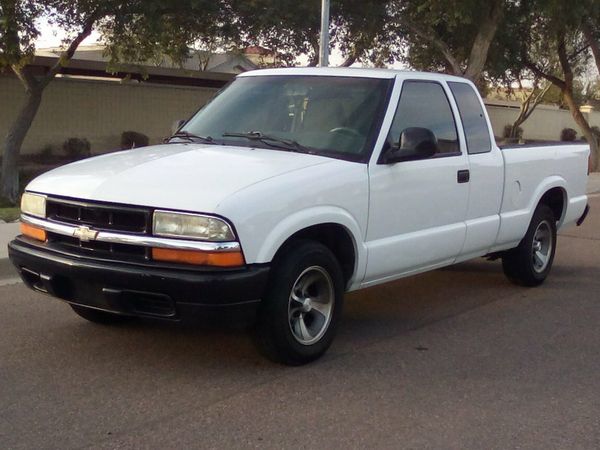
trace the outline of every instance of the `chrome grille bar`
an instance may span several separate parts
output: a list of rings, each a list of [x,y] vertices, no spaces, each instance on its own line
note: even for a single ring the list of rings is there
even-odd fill
[[[240,250],[240,244],[237,242],[211,242],[176,239],[162,238],[143,235],[137,235],[105,231],[99,231],[94,241],[116,244],[136,245],[147,247],[155,247],[180,250],[193,250],[209,252],[236,252]],[[22,222],[45,230],[49,232],[72,237],[76,236],[75,231],[80,227],[45,220],[22,214],[21,219]]]

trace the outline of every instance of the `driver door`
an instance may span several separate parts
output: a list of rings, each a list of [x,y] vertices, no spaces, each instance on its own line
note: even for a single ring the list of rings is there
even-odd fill
[[[367,235],[368,259],[366,274],[363,285],[367,286],[413,273],[452,263],[461,251],[466,235],[465,219],[468,205],[468,183],[469,177],[467,156],[456,126],[456,107],[446,85],[436,81],[422,80],[408,80],[403,82],[400,97],[386,142],[378,159],[369,165],[370,185],[370,206]],[[385,153],[398,146],[403,131],[412,128],[430,129],[437,141],[435,155],[392,163],[385,163]]]

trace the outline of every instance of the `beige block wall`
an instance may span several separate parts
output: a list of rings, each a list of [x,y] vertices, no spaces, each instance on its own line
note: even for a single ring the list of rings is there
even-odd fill
[[[212,97],[218,89],[137,83],[123,83],[112,81],[56,78],[45,90],[42,104],[23,146],[22,154],[38,153],[45,145],[52,144],[61,148],[64,141],[71,137],[86,138],[90,141],[94,155],[119,148],[120,136],[123,131],[136,131],[147,135],[152,143],[158,143],[165,137],[169,135],[172,124],[178,119],[187,118]],[[0,76],[0,134],[2,141],[24,100],[24,91],[17,79],[9,76]]]
[[[157,143],[170,134],[171,125],[178,119],[187,118],[212,97],[218,89],[137,83],[123,83],[112,81],[57,78],[46,89],[41,106],[22,149],[22,154],[38,153],[47,145],[54,145],[60,149],[64,141],[71,137],[87,138],[92,146],[92,152],[96,154],[119,149],[121,132],[130,130],[146,134],[152,143]],[[580,133],[569,111],[540,105],[523,125],[525,139],[558,140],[562,129],[566,127],[574,128]],[[14,76],[0,76],[0,139],[4,138],[24,99],[23,88]],[[504,126],[513,123],[518,114],[518,109],[487,105],[495,136],[502,136]],[[591,125],[600,126],[600,112],[585,113]]]
[[[548,140],[559,140],[562,129],[567,128],[574,128],[580,137],[582,133],[576,123],[575,123],[569,110],[558,109],[542,105],[537,107],[529,118],[522,126],[525,139]],[[519,114],[519,109],[490,105],[486,105],[489,116],[491,121],[495,136],[502,137],[505,125],[512,124]],[[591,126],[600,126],[600,112],[592,112],[583,114],[588,120]]]

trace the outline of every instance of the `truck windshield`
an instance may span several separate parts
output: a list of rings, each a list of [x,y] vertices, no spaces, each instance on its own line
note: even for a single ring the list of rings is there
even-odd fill
[[[182,128],[181,132],[210,138],[213,142],[303,152],[357,161],[365,161],[370,154],[385,106],[387,89],[391,80],[353,77],[310,76],[286,75],[282,76],[255,76],[238,78],[203,108]]]

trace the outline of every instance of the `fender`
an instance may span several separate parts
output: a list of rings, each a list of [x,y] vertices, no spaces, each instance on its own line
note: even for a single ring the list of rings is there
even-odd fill
[[[567,198],[567,184],[565,179],[557,175],[553,175],[544,179],[535,189],[530,197],[529,201],[523,208],[507,211],[500,214],[501,223],[499,232],[494,249],[498,248],[504,244],[511,243],[518,243],[524,236],[533,216],[534,211],[545,193],[554,188],[561,188],[565,194],[565,198]],[[563,218],[565,215],[567,205],[563,205]]]
[[[563,212],[561,217],[558,222],[559,227],[566,214],[568,203],[568,198],[567,183],[565,179],[558,175],[553,175],[543,180],[535,191],[531,201],[528,207],[529,212],[528,223],[531,221],[534,212],[543,196],[552,189],[556,188],[560,188],[564,194],[563,199]]]
[[[306,228],[317,225],[331,223],[343,226],[349,233],[353,241],[356,257],[354,273],[349,283],[350,290],[357,288],[362,281],[366,270],[367,252],[363,237],[364,233],[357,222],[349,212],[339,207],[327,206],[319,206],[302,210],[286,217],[274,226],[257,253],[256,263],[268,263],[272,261],[275,255],[288,238]]]

